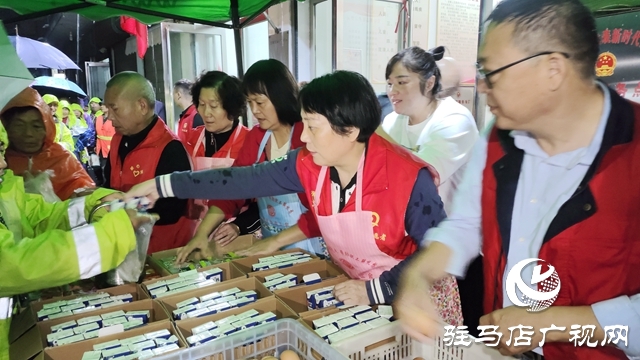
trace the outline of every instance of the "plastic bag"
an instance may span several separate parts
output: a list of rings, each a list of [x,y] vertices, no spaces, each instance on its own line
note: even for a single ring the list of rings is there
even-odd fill
[[[144,270],[149,242],[156,219],[152,217],[149,222],[142,225],[135,231],[136,241],[136,247],[127,255],[122,263],[114,269],[107,272],[104,279],[108,284],[114,286],[138,282]],[[132,209],[137,209],[140,213],[145,214],[149,203],[148,199],[144,198],[140,199],[133,199],[126,203],[120,200],[116,200],[110,203],[101,204],[92,210],[89,217],[89,222],[92,222],[93,216],[98,209],[102,207],[109,207],[109,211],[116,211],[123,208]]]
[[[111,285],[121,285],[127,283],[137,283],[144,269],[148,247],[155,220],[151,220],[150,222],[142,225],[135,231],[136,241],[137,247],[128,254],[120,265],[106,274],[106,281]]]
[[[34,175],[27,171],[22,175],[24,183],[25,192],[32,194],[38,194],[42,195],[45,201],[50,203],[54,203],[60,201],[60,198],[55,194],[51,180],[51,178],[55,176],[54,170],[47,170]]]

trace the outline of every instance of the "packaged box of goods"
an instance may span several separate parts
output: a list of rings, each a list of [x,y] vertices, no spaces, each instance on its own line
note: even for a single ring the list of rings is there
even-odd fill
[[[182,320],[190,318],[202,317],[215,314],[237,308],[246,306],[260,299],[273,296],[256,278],[244,278],[231,280],[214,286],[160,299],[164,307],[171,315],[174,320]]]
[[[341,269],[329,261],[317,259],[314,259],[308,262],[297,264],[287,268],[279,269],[265,270],[256,272],[252,272],[247,275],[250,277],[255,277],[259,280],[264,283],[268,282],[286,275],[295,275],[297,278],[297,284],[311,285],[319,282],[323,280],[343,275],[345,274]],[[272,291],[279,290],[278,288],[271,289],[270,286],[264,285]]]
[[[178,253],[181,248],[172,249],[154,253],[147,256],[147,262],[159,275],[164,276],[175,274],[182,272],[208,267],[229,262],[235,259],[242,258],[235,254],[235,250],[245,249],[251,246],[257,239],[252,235],[244,235],[237,238],[225,247],[216,246],[211,249],[215,254],[211,259],[197,260],[189,260],[184,263],[177,266],[175,262]]]
[[[277,269],[284,269],[289,267],[316,259],[317,257],[300,249],[290,249],[288,250],[278,251],[269,256],[253,256],[235,260],[231,262],[242,272],[249,274],[253,272]]]
[[[386,313],[386,306],[383,306],[383,310],[373,308],[369,306],[341,306],[325,312],[303,317],[301,321],[316,332],[316,334],[324,339],[329,343],[333,343],[367,331],[373,329],[383,326],[391,322],[389,318],[381,316],[380,313]]]
[[[79,314],[83,314],[95,311],[100,309],[118,306],[142,299],[147,299],[148,295],[136,284],[128,284],[120,286],[104,289],[91,294],[75,295],[38,302],[31,303],[29,309],[36,321],[44,321],[58,319]]]
[[[295,319],[297,315],[291,311],[288,307],[274,297],[259,300],[246,307],[234,309],[226,312],[199,318],[193,318],[176,322],[176,327],[185,339],[187,344],[191,347],[201,345],[216,339],[238,333],[266,323],[276,321],[276,319],[289,318]]]
[[[169,317],[163,306],[155,300],[148,299],[113,308],[102,309],[89,315],[80,314],[63,319],[47,321],[38,323],[36,327],[40,335],[44,347],[53,347],[95,338],[109,331],[107,328],[117,326],[114,331],[126,331],[145,326],[150,323],[165,320]]]
[[[274,294],[286,304],[295,312],[299,314],[311,310],[323,308],[328,308],[336,305],[340,305],[338,301],[333,295],[333,287],[349,279],[343,275],[339,276],[321,281],[312,285],[302,285],[287,289],[275,290]]]
[[[150,298],[162,298],[214,285],[221,282],[236,278],[245,277],[245,275],[229,263],[225,263],[205,268],[198,269],[144,282],[143,286],[149,294]]]
[[[63,359],[68,360],[112,360],[147,359],[186,347],[183,339],[168,320],[151,324],[144,328],[139,328],[123,333],[114,334],[77,343],[45,349],[45,358],[53,360]]]
[[[108,308],[118,306],[127,303],[133,302],[133,294],[111,295],[105,292],[81,296],[74,299],[66,300],[60,300],[46,304],[36,314],[38,321],[52,320],[80,314],[84,314],[90,312],[100,309]]]

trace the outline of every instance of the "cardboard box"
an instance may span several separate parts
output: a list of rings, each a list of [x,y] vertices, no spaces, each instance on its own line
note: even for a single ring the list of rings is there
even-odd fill
[[[34,326],[37,322],[37,312],[41,310],[45,304],[63,300],[68,300],[83,296],[83,294],[76,294],[76,295],[54,298],[38,302],[31,303],[29,307],[19,314],[13,317],[12,319],[9,337],[9,342],[12,343]],[[150,298],[146,291],[145,292],[139,284],[126,284],[120,286],[112,287],[99,290],[101,292],[106,292],[113,296],[115,295],[132,294],[134,302]],[[84,316],[90,316],[100,310],[83,313]],[[62,319],[71,319],[71,316]],[[45,320],[49,322],[54,320]],[[117,308],[118,307],[113,307],[110,309]]]
[[[311,255],[311,259],[318,259],[318,257],[305,251],[301,249],[289,249],[275,252],[269,255],[260,255],[252,256],[234,260],[230,262],[235,266],[241,271],[246,274],[253,272],[252,265],[258,263],[260,258],[276,255],[295,252],[302,252]]]
[[[46,348],[44,352],[44,360],[81,360],[84,352],[93,350],[93,345],[119,339],[123,339],[156,331],[166,329],[174,335],[178,336],[178,343],[181,349],[187,347],[185,341],[170,321],[165,320],[158,322],[152,323],[146,326],[119,333],[106,336],[100,338],[87,340],[80,342],[56,347]]]
[[[196,270],[200,272],[215,268],[220,268],[223,272],[223,282],[234,279],[239,278],[246,278],[246,274],[237,269],[236,267],[229,263],[224,263],[220,264],[214,265]],[[148,285],[153,284],[160,281],[177,278],[181,275],[178,274],[174,274],[158,278],[152,280],[143,282],[142,287],[147,297],[152,298],[147,288]],[[186,292],[189,293],[189,291]]]
[[[267,270],[248,273],[247,276],[256,278],[263,283],[265,282],[265,277],[273,274],[280,273],[284,275],[293,274],[297,275],[297,280],[299,284],[302,283],[303,276],[314,273],[318,273],[323,280],[326,279],[336,277],[340,275],[346,275],[343,270],[334,264],[325,260],[315,259],[308,262],[294,265],[288,268]]]
[[[342,275],[330,279],[324,280],[319,283],[311,285],[303,285],[288,289],[277,290],[273,293],[297,314],[309,311],[307,304],[306,292],[317,289],[338,284],[348,280],[348,278]]]
[[[254,303],[240,308],[233,309],[220,313],[199,318],[195,318],[177,321],[175,323],[177,330],[180,332],[184,339],[193,335],[191,331],[195,327],[206,323],[210,321],[217,321],[224,318],[242,313],[248,310],[255,309],[261,314],[268,312],[274,313],[278,319],[286,318],[297,319],[297,315],[288,307],[283,303],[274,297],[269,297],[271,298],[260,299]]]
[[[273,297],[273,294],[269,291],[255,278],[239,278],[233,280],[225,281],[212,286],[207,287],[196,290],[188,291],[184,293],[161,298],[159,300],[166,310],[168,314],[172,314],[173,311],[177,309],[176,304],[193,297],[198,297],[215,292],[219,292],[236,287],[242,291],[253,290],[258,294],[258,301],[265,298]],[[248,306],[244,306],[239,309],[249,308]],[[232,309],[224,312],[226,313],[234,309]]]
[[[224,247],[220,246],[215,246],[214,253],[214,258],[223,258],[226,253],[233,252],[245,249],[254,244],[258,240],[252,235],[241,235],[232,242]],[[169,257],[175,256],[182,248],[178,248],[162,251],[151,254],[147,256],[147,263],[161,276],[176,275],[170,273],[163,265],[160,260]]]
[[[150,314],[149,324],[142,327],[130,330],[145,329],[155,322],[166,321],[169,317],[164,308],[158,301],[149,299],[138,301],[118,306],[97,310],[88,314],[80,314],[58,319],[48,321],[38,322],[35,327],[29,330],[10,346],[11,360],[23,360],[30,359],[33,355],[37,354],[47,347],[47,336],[51,331],[51,327],[64,322],[72,320],[77,320],[85,317],[99,315],[120,310],[124,311],[149,310]]]

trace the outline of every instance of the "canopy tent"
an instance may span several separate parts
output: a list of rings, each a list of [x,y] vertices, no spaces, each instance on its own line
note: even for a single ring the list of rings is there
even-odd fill
[[[242,50],[240,34],[240,30],[265,11],[271,6],[285,0],[149,0],[143,1],[135,0],[3,0],[0,6],[14,11],[20,15],[7,19],[2,19],[6,25],[22,21],[62,12],[74,12],[95,21],[106,19],[111,17],[124,16],[132,17],[146,24],[152,24],[168,19],[172,19],[231,29],[234,30],[236,57],[239,75],[243,74]]]
[[[62,12],[74,12],[96,21],[123,15],[135,18],[143,23],[150,24],[167,19],[172,19],[231,29],[234,30],[236,57],[239,75],[243,75],[242,48],[241,43],[240,30],[271,6],[284,0],[130,0],[4,0],[0,6],[14,10],[19,16],[2,20],[8,24]],[[614,12],[640,10],[640,0],[581,0],[598,16],[605,16]],[[242,16],[246,18],[241,22]],[[231,24],[226,23],[231,20]]]

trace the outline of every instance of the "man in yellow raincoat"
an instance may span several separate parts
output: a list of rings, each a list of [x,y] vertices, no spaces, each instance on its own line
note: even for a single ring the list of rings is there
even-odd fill
[[[56,116],[59,103],[58,97],[50,94],[46,94],[42,96],[42,98],[48,106],[49,105],[54,121],[56,129],[55,142],[60,143],[64,148],[73,153],[75,149],[75,145],[72,134],[68,127]]]
[[[150,218],[139,216],[133,210],[120,210],[108,213],[102,208],[95,216],[100,220],[89,225],[86,220],[91,209],[102,201],[109,201],[118,197],[112,190],[98,189],[89,196],[56,203],[46,203],[40,195],[24,193],[22,178],[13,174],[7,167],[4,157],[4,151],[9,141],[5,130],[0,122],[0,344],[0,360],[9,360],[9,351],[8,336],[13,304],[11,296],[40,289],[63,285],[81,279],[88,278],[115,268],[136,245],[134,230]]]

